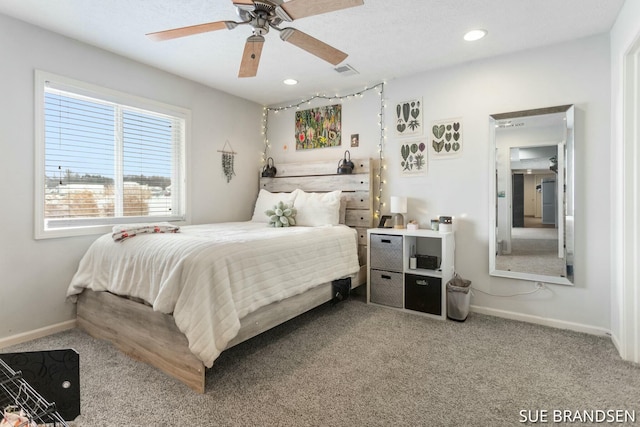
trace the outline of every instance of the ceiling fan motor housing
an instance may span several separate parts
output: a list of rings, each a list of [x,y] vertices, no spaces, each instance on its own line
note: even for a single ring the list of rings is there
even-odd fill
[[[275,27],[283,21],[283,18],[289,21],[293,20],[278,5],[282,2],[274,1],[275,2],[264,0],[255,0],[252,6],[237,5],[237,13],[242,20],[252,26],[254,34],[259,35],[263,35],[269,32],[270,27]]]

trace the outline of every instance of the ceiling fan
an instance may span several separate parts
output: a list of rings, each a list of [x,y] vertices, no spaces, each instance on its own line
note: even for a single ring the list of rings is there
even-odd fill
[[[162,41],[207,32],[225,29],[231,30],[240,25],[248,25],[252,27],[253,33],[246,41],[239,72],[238,77],[254,77],[257,72],[263,45],[265,40],[264,35],[271,29],[277,30],[280,34],[280,38],[334,65],[343,61],[349,55],[299,30],[290,27],[280,28],[282,21],[291,22],[297,19],[361,5],[364,0],[292,0],[284,2],[283,0],[231,0],[241,21],[218,21],[157,32],[147,34],[153,41]]]

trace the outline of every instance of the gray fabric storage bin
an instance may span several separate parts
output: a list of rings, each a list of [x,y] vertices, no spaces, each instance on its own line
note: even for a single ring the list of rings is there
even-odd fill
[[[403,304],[402,274],[393,272],[376,270],[372,269],[370,273],[370,301],[374,303],[381,304],[393,307],[402,308]]]
[[[403,271],[402,258],[402,249],[403,237],[399,236],[378,234],[372,234],[370,240],[370,267],[374,269],[385,270],[389,270],[399,272]]]
[[[471,293],[470,291],[471,281],[463,279],[459,276],[456,273],[453,278],[448,282],[446,287],[447,291],[447,317],[453,320],[462,321],[466,320],[469,312]]]

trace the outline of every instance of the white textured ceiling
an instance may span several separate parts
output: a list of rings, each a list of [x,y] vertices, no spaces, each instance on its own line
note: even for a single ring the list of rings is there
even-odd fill
[[[231,31],[224,30],[156,43],[145,37],[145,33],[220,20],[239,20],[230,0],[1,0],[1,13],[241,97],[266,105],[305,98],[317,93],[336,94],[432,69],[608,32],[625,0],[365,0],[362,6],[300,19],[286,25],[299,29],[349,54],[341,65],[348,64],[360,73],[348,76],[337,73],[333,66],[280,39],[277,32],[267,34],[257,77],[240,79],[237,75],[246,38],[250,35],[250,26],[241,26]],[[473,28],[484,28],[489,32],[487,37],[473,44],[462,40],[463,33]],[[300,80],[297,86],[286,86],[281,82],[288,77]]]

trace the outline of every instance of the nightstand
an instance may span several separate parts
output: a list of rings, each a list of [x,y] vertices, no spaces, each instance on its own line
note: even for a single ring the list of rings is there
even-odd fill
[[[377,228],[367,230],[368,241],[367,268],[367,303],[385,306],[413,313],[417,313],[441,319],[446,319],[446,284],[454,275],[455,236],[453,232],[445,233],[429,230],[386,229]],[[412,256],[416,257],[415,269],[409,262]]]

